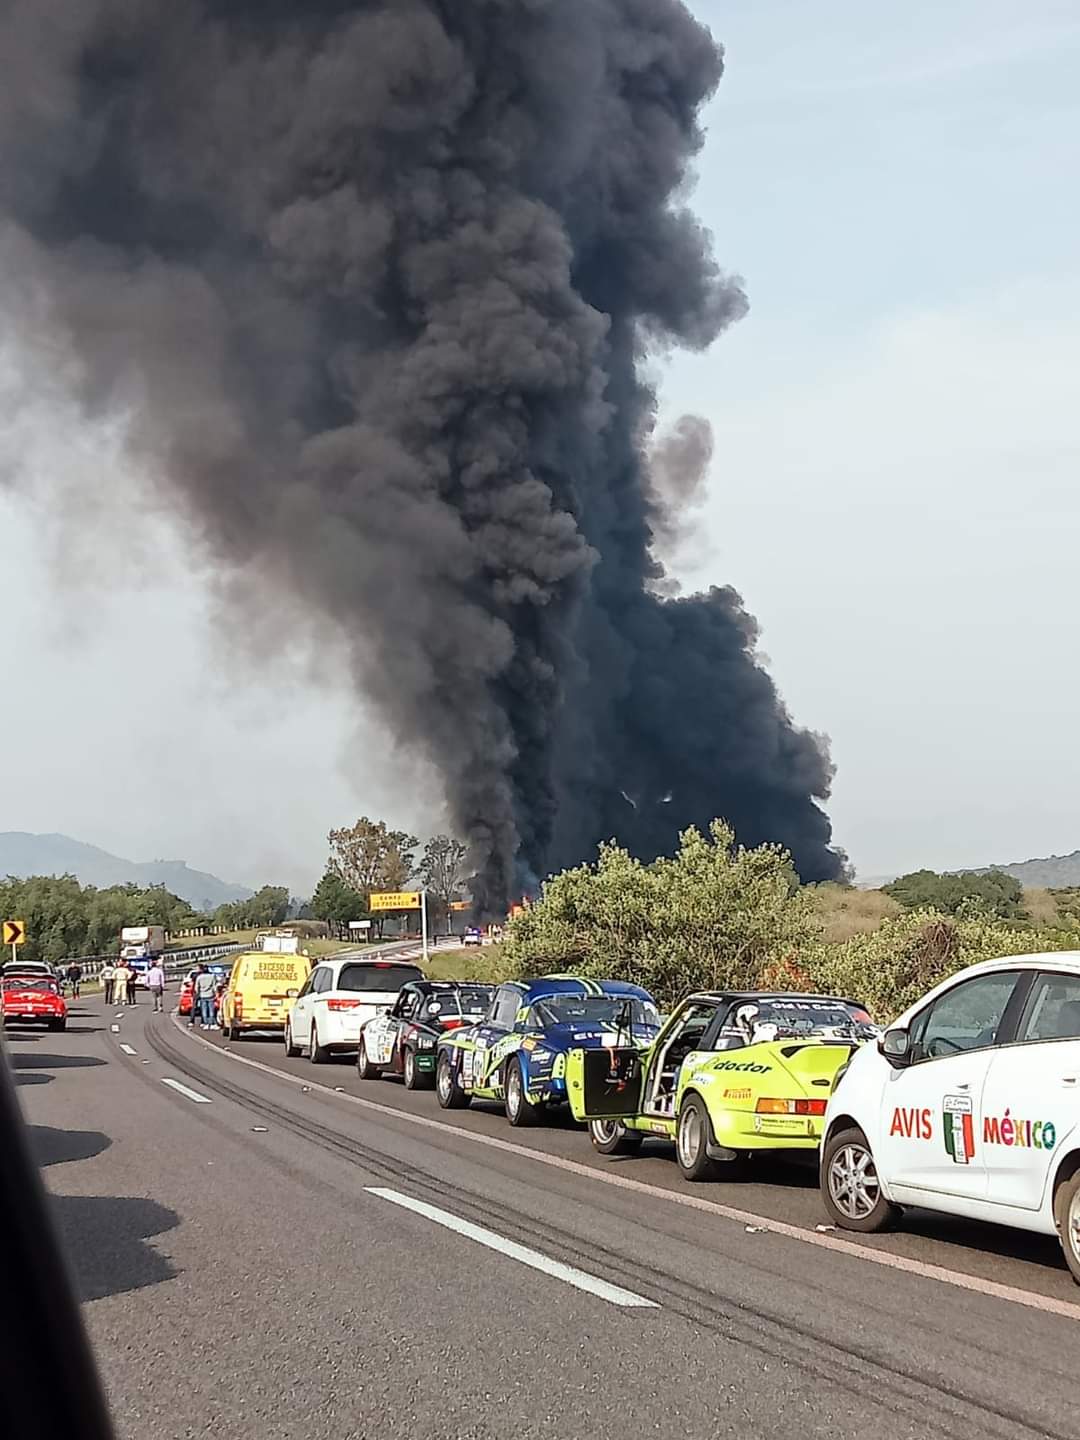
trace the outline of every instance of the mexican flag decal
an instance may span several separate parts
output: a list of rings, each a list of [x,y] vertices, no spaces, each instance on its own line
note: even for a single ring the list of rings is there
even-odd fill
[[[969,1164],[974,1156],[974,1132],[972,1099],[968,1096],[945,1096],[943,1103],[943,1129],[947,1152],[957,1164]]]

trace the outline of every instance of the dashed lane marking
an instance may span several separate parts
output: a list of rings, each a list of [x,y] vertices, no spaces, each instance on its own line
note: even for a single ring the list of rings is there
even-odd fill
[[[392,1189],[381,1187],[365,1187],[367,1192],[417,1214],[445,1228],[533,1269],[620,1307],[635,1308],[660,1308],[656,1302],[565,1264],[434,1206]]]
[[[210,1098],[191,1089],[177,1080],[167,1077],[162,1077],[161,1083],[181,1094],[195,1103],[204,1104],[212,1103]]]

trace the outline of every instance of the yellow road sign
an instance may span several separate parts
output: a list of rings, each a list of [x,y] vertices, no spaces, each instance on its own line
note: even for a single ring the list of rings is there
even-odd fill
[[[377,892],[370,894],[370,907],[373,912],[379,911],[402,910],[416,909],[420,908],[421,901],[420,892]]]
[[[24,943],[26,938],[26,922],[22,920],[5,920],[2,925],[2,944],[7,945],[20,945]]]

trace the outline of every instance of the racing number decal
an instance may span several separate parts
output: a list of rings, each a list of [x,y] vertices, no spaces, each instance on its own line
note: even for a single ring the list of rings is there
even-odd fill
[[[369,1028],[374,1031],[373,1038],[373,1048],[375,1053],[371,1056],[373,1063],[384,1065],[389,1063],[393,1054],[394,1042],[394,1027],[389,1017],[383,1017],[378,1020]]]

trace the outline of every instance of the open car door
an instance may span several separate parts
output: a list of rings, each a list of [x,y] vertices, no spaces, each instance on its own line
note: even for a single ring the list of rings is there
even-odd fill
[[[566,1070],[566,1088],[571,1111],[576,1121],[627,1117],[639,1113],[642,1096],[644,1067],[648,1056],[635,1047],[618,1048],[573,1048],[567,1053]]]

